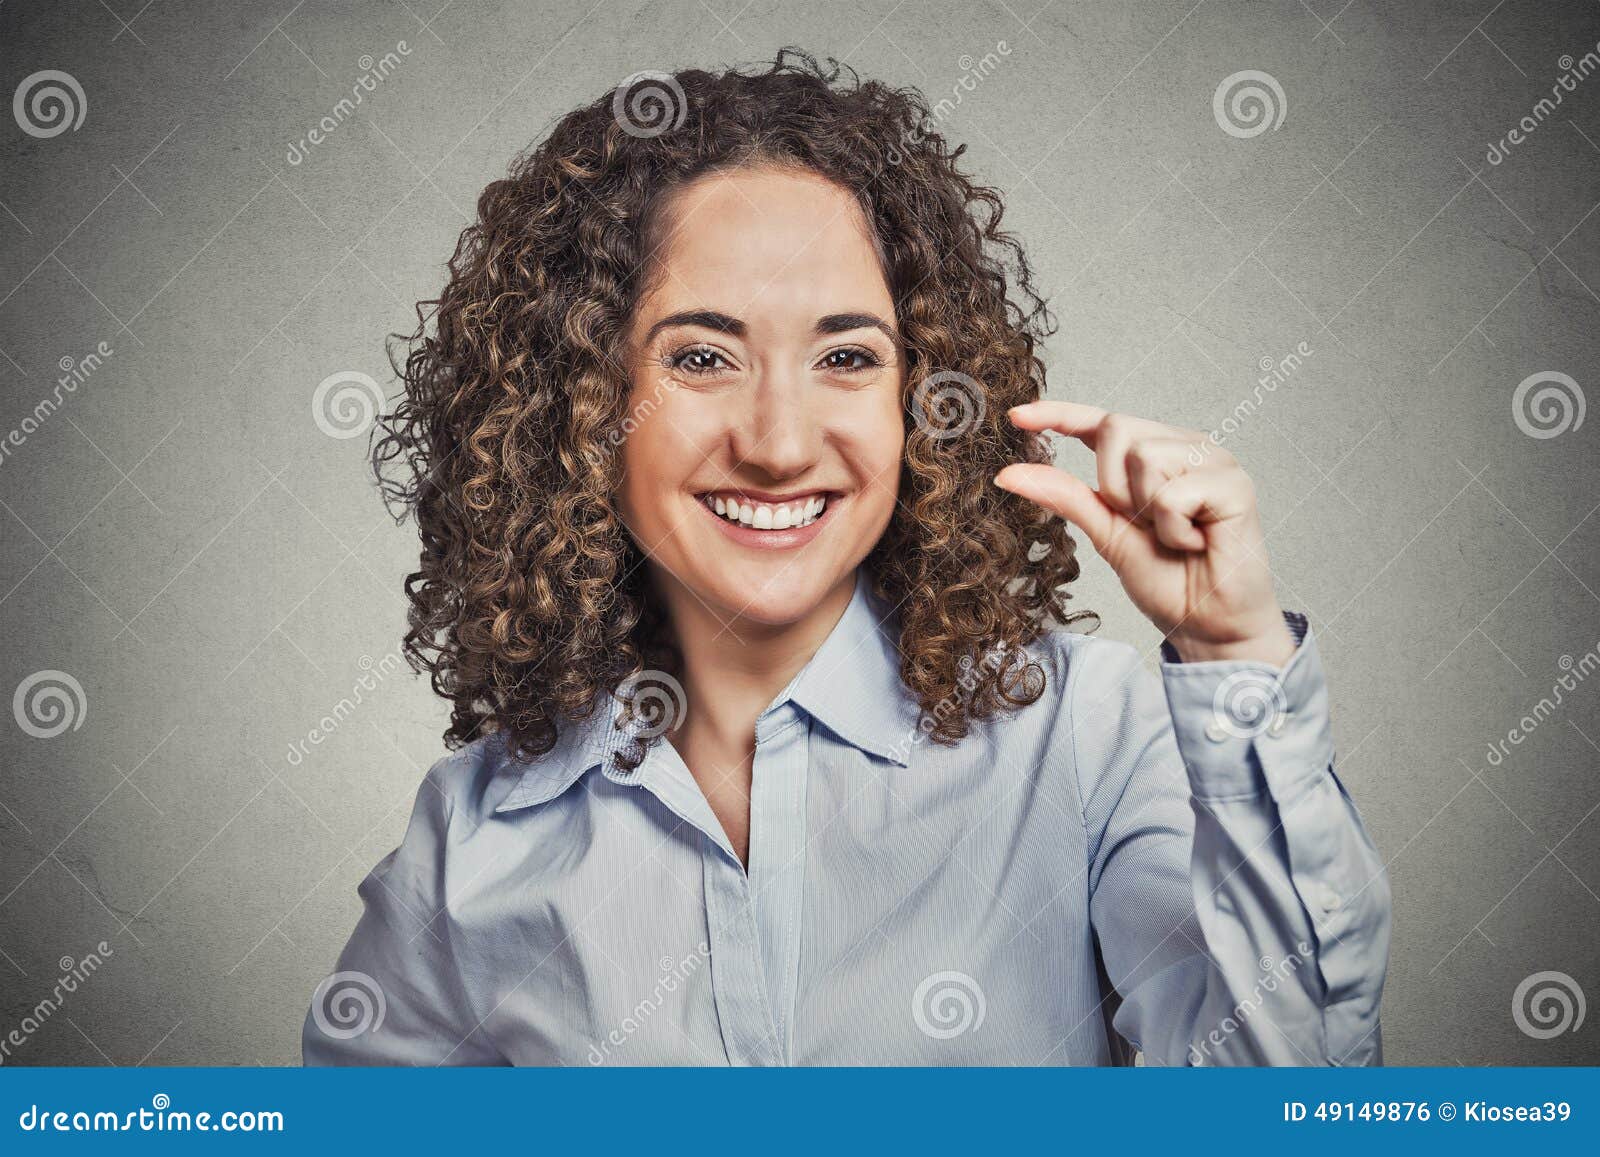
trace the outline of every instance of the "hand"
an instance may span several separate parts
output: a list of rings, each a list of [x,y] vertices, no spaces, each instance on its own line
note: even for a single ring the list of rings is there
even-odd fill
[[[1030,431],[1052,430],[1077,438],[1097,455],[1098,491],[1054,465],[1012,464],[995,475],[995,485],[1035,502],[1076,525],[1116,573],[1134,604],[1160,629],[1185,661],[1246,658],[1284,666],[1296,648],[1276,601],[1252,482],[1231,454],[1200,433],[1072,402],[1040,401],[1012,408],[1009,416],[1015,425]]]

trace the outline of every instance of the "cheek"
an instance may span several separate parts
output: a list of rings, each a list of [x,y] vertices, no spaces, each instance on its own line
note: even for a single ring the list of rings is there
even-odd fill
[[[690,478],[716,441],[717,433],[693,407],[674,406],[670,396],[631,406],[624,420],[619,451],[624,475],[621,495],[624,517],[632,524],[645,524],[657,519],[684,482]]]
[[[858,413],[840,428],[842,443],[850,448],[848,453],[857,482],[866,487],[867,502],[864,507],[880,512],[886,517],[892,509],[898,494],[905,439],[903,419],[896,400],[879,404],[869,412]]]

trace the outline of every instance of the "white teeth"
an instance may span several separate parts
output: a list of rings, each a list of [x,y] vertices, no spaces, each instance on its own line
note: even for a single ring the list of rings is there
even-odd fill
[[[749,503],[715,496],[708,501],[708,506],[723,518],[760,530],[778,530],[803,527],[815,521],[823,512],[827,505],[825,496],[816,495],[801,502],[775,505]]]

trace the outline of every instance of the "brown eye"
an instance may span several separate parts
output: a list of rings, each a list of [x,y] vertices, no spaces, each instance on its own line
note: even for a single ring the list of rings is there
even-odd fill
[[[845,372],[854,372],[882,365],[880,359],[870,351],[859,347],[848,347],[831,351],[822,358],[822,366],[827,369]]]
[[[730,367],[719,351],[706,346],[699,346],[686,349],[669,356],[667,363],[670,368],[693,374],[703,374],[712,373]]]

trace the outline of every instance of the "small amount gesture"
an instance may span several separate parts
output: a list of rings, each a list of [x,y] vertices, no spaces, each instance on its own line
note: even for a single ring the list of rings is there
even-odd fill
[[[1012,464],[993,479],[998,486],[1041,505],[1077,526],[1115,572],[1132,601],[1164,634],[1184,661],[1254,660],[1282,666],[1296,649],[1276,600],[1252,481],[1233,456],[1201,433],[1073,402],[1042,400],[1013,408],[1009,415],[1015,426],[1037,432],[1052,430],[1076,438],[1095,452],[1099,489],[1052,465]]]

